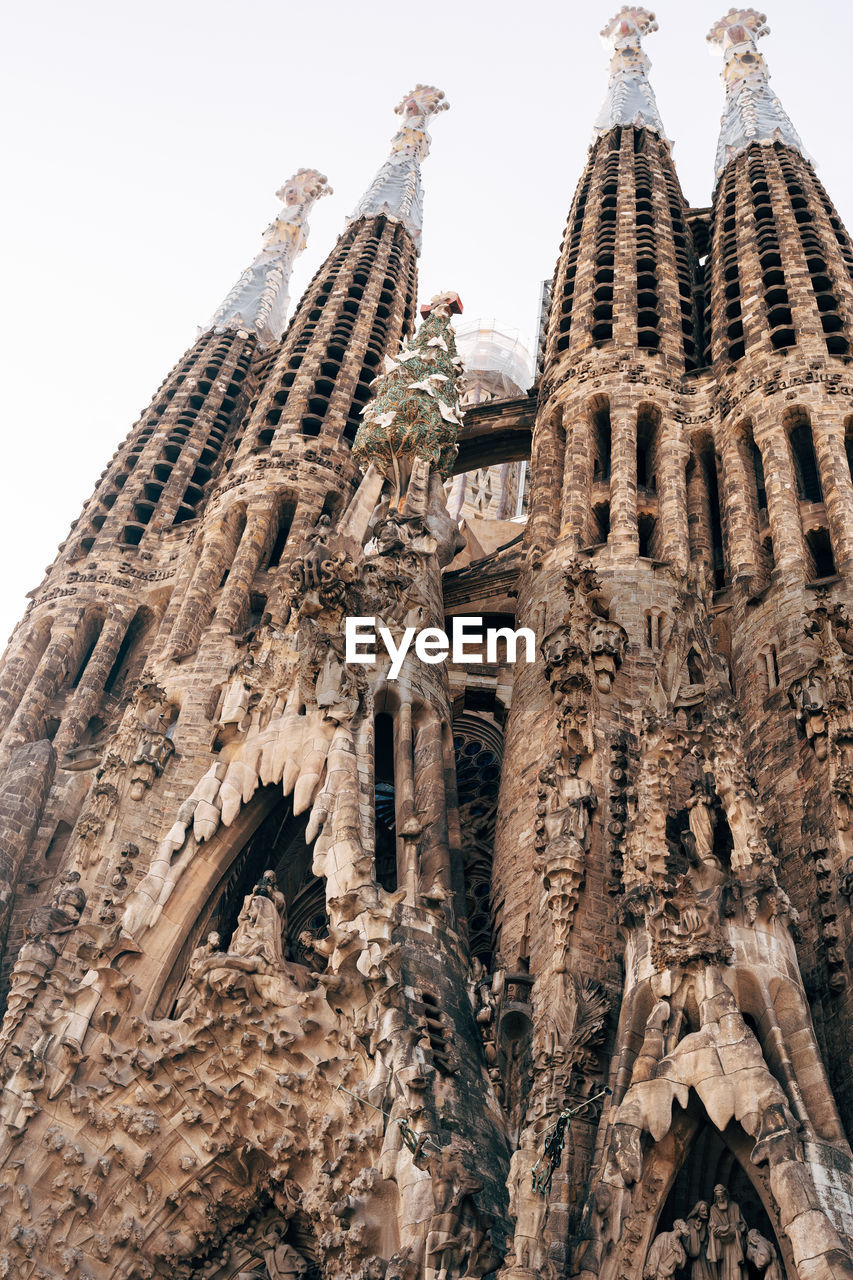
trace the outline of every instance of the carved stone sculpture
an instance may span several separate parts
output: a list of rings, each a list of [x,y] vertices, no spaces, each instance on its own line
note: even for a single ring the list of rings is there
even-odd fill
[[[569,942],[572,920],[585,874],[585,860],[590,838],[590,816],[597,806],[596,790],[587,779],[579,776],[581,757],[571,753],[565,761],[562,749],[558,749],[547,766],[540,771],[536,829],[536,847],[539,854],[534,868],[541,873],[552,918],[555,950],[560,968],[564,962]]]
[[[662,1233],[656,1237],[649,1251],[643,1271],[644,1280],[671,1280],[675,1273],[686,1265],[686,1256],[683,1239],[688,1235],[688,1225],[683,1219],[676,1219],[671,1231]]]
[[[727,1188],[721,1184],[714,1187],[714,1199],[710,1209],[708,1226],[707,1257],[710,1263],[719,1264],[717,1270],[718,1280],[741,1280],[741,1273],[744,1256],[744,1241],[746,1226],[739,1206],[730,1199]]]

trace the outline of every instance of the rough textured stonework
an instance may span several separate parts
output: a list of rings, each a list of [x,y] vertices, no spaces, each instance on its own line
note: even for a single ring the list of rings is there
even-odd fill
[[[614,63],[557,262],[538,379],[531,392],[473,394],[483,369],[461,369],[450,324],[458,298],[438,295],[414,330],[426,122],[446,105],[441,91],[421,84],[403,100],[391,153],[279,336],[289,270],[325,178],[306,170],[270,240],[115,454],[11,638],[0,676],[0,939],[5,1016],[0,1034],[0,1274],[14,1280],[462,1280],[762,1280],[853,1279],[853,986],[853,374],[853,247],[768,81],[756,44],[767,24],[755,10],[730,10],[708,37],[723,52],[726,101],[712,208],[686,206],[651,88],[641,38],[657,29],[652,13],[627,5],[603,30]],[[471,616],[534,635],[530,662],[503,638],[430,663],[408,650],[396,678],[382,646],[373,665],[346,662],[345,619],[374,618],[392,639]]]

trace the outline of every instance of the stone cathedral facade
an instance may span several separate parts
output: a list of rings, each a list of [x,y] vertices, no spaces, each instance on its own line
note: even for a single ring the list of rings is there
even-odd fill
[[[440,90],[420,84],[401,104],[391,152],[287,322],[288,280],[327,178],[302,169],[287,183],[260,252],[111,459],[10,640],[0,675],[0,981],[0,1275],[11,1280],[447,1280],[483,1276],[509,1280],[849,1280],[853,1273],[853,703],[853,245],[771,85],[758,42],[768,29],[755,9],[731,10],[707,37],[722,55],[725,99],[711,208],[687,207],[647,74],[653,14],[627,6],[605,27],[611,77],[559,251],[535,386],[506,398],[469,393],[488,380],[462,364],[451,323],[461,304],[453,292],[435,296],[416,325],[417,263],[428,125],[447,105]],[[447,499],[459,474],[506,477],[512,464],[515,522],[483,500],[461,526]],[[353,618],[387,638],[364,663],[345,644]],[[462,618],[481,620],[481,630],[449,654],[440,637]]]

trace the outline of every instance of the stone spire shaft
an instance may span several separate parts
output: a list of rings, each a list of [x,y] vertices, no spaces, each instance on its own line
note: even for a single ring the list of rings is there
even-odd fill
[[[420,84],[395,107],[395,112],[402,117],[402,122],[391,143],[391,152],[352,213],[350,221],[381,214],[403,223],[419,250],[422,227],[423,196],[421,182],[420,163],[428,155],[431,141],[427,128],[430,117],[447,109],[449,105],[442,90]]]
[[[256,334],[263,344],[279,342],[284,330],[289,294],[288,288],[294,262],[306,246],[309,229],[307,217],[317,199],[332,192],[325,176],[312,169],[301,169],[276,192],[284,207],[264,232],[262,249],[228,294],[209,324],[218,332],[233,330]]]
[[[617,126],[635,126],[649,129],[666,139],[663,125],[648,75],[651,64],[641,45],[641,37],[659,29],[654,14],[640,7],[625,6],[606,24],[601,33],[602,41],[612,52],[608,89],[594,125],[593,142]]]
[[[724,59],[723,77],[726,97],[716,156],[715,172],[718,177],[729,161],[755,143],[781,143],[795,149],[808,158],[799,135],[777,96],[769,85],[770,74],[764,59],[757,49],[757,40],[770,32],[765,15],[754,9],[732,9],[711,28],[707,40],[713,52],[721,53]]]

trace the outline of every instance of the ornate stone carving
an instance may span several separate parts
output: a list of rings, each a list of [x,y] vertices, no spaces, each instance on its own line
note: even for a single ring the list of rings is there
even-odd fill
[[[176,710],[169,702],[164,691],[155,684],[146,682],[138,690],[136,700],[136,718],[139,731],[139,736],[129,769],[130,797],[134,800],[140,800],[156,778],[160,776],[174,750],[170,731],[177,714]]]
[[[0,1040],[0,1055],[9,1044],[27,1009],[52,968],[68,936],[78,925],[87,901],[86,894],[80,886],[80,874],[74,870],[61,875],[50,904],[36,909],[30,918],[25,930],[25,940],[11,973],[10,988]]]
[[[596,791],[588,779],[578,776],[582,757],[570,754],[567,758],[561,746],[539,774],[535,845],[538,855],[533,867],[542,877],[552,921],[555,953],[558,971],[565,968],[573,917],[586,869],[585,865],[590,836],[590,816],[597,806]]]
[[[608,694],[623,657],[627,638],[623,628],[609,620],[601,594],[601,583],[591,566],[575,560],[564,572],[564,585],[569,598],[569,607],[560,624],[548,632],[540,644],[546,672],[557,711],[559,729],[570,750],[589,755],[594,750],[593,722],[595,718],[597,692]]]
[[[685,1267],[687,1258],[683,1241],[688,1234],[688,1225],[683,1219],[676,1219],[671,1231],[661,1233],[655,1239],[649,1251],[643,1271],[644,1280],[671,1280],[675,1273]]]

